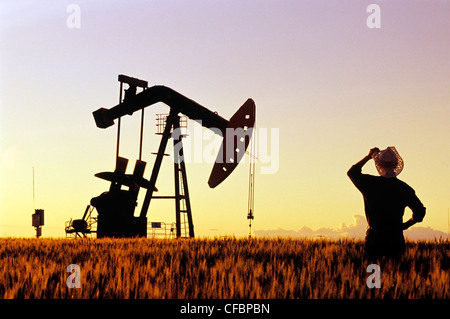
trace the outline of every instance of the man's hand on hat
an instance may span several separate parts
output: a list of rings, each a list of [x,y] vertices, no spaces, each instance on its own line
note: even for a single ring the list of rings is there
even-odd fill
[[[370,149],[368,156],[368,157],[372,158],[381,151],[380,150],[378,147],[373,147],[375,148]]]

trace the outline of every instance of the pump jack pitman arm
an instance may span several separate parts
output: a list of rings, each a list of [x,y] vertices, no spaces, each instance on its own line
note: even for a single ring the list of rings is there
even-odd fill
[[[166,104],[174,111],[181,113],[198,122],[203,126],[217,133],[217,128],[220,132],[224,139],[209,179],[208,183],[211,188],[215,187],[228,177],[235,168],[244,155],[252,135],[255,119],[255,104],[252,99],[248,99],[228,121],[220,116],[194,101],[167,87],[163,86],[154,86],[146,89],[138,94],[126,97],[123,102],[109,109],[101,108],[93,112],[93,114],[97,127],[102,128],[107,128],[114,125],[114,120],[128,114],[131,115],[136,111],[140,110],[155,103],[162,102]]]

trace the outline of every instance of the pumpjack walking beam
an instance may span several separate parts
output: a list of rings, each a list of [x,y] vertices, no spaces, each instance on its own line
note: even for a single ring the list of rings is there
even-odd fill
[[[113,120],[128,114],[131,115],[136,111],[158,102],[162,102],[170,106],[177,113],[182,113],[194,120],[199,121],[200,119],[202,125],[207,128],[218,128],[224,137],[228,125],[228,121],[217,114],[200,105],[196,102],[165,86],[154,86],[148,88],[142,92],[133,96],[126,97],[123,102],[110,109],[101,108],[93,112],[94,117],[96,124],[99,128],[106,128],[114,124]]]
[[[223,163],[224,165],[215,166],[218,172],[222,171],[225,173],[219,174],[214,174],[213,179],[207,182],[213,188],[220,184],[225,178],[229,176],[245,153],[251,137],[255,119],[255,104],[252,99],[248,99],[228,121],[216,113],[175,91],[170,88],[163,86],[154,86],[146,89],[138,94],[134,95],[129,94],[123,102],[109,109],[101,108],[93,112],[93,114],[96,124],[99,128],[107,128],[114,125],[114,120],[126,115],[131,115],[136,111],[158,102],[162,102],[168,105],[175,114],[181,113],[198,122],[205,127],[211,129],[217,134],[217,129],[224,138],[221,151],[218,154],[224,158],[216,158],[216,164]],[[227,129],[237,130],[241,128],[243,132],[234,135],[229,139],[234,139],[238,136],[238,141],[227,141]],[[230,148],[235,154],[228,154],[229,145],[239,146]],[[239,134],[244,136],[245,141],[240,138]],[[225,153],[224,145],[227,148]]]
[[[171,111],[176,114],[181,113],[198,122],[205,127],[210,129],[217,133],[217,129],[224,138],[208,183],[211,188],[216,187],[230,175],[244,155],[252,135],[255,119],[255,104],[253,100],[249,98],[228,121],[222,117],[179,93],[165,86],[153,86],[133,96],[129,95],[125,98],[123,102],[109,109],[101,108],[93,112],[93,114],[96,124],[99,128],[107,128],[114,125],[114,120],[128,114],[131,115],[136,111],[161,101],[171,107]],[[227,135],[231,131],[231,136]]]

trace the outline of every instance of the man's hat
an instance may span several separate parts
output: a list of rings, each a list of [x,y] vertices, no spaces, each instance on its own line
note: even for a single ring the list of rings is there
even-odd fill
[[[403,170],[404,164],[403,160],[398,153],[395,147],[391,146],[373,155],[376,168],[379,174],[384,177],[389,178],[396,177]]]

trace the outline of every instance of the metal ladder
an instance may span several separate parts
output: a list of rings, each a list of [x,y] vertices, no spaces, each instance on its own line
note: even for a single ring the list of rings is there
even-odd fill
[[[187,182],[187,177],[185,164],[183,154],[183,147],[181,147],[178,154],[174,154],[174,164],[175,186],[176,217],[176,223],[177,227],[176,232],[177,237],[187,238],[190,237],[194,237],[194,232],[190,200]],[[178,139],[174,139],[174,150],[177,149],[175,145],[182,142],[183,135],[179,135]],[[174,122],[174,130],[180,128],[180,118]]]

